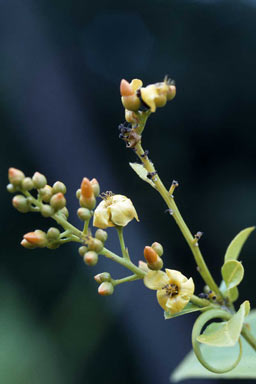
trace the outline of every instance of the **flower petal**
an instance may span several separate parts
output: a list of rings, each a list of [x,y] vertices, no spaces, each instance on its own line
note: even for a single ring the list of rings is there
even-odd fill
[[[133,79],[130,84],[133,90],[133,91],[137,91],[138,89],[142,87],[143,84],[141,80],[139,79]]]
[[[189,299],[186,299],[179,295],[176,296],[172,298],[169,298],[166,302],[166,309],[172,314],[178,313],[179,312],[186,306],[189,301]]]
[[[188,280],[182,273],[176,270],[166,269],[166,273],[168,276],[171,284],[175,284],[179,287],[183,284]]]
[[[144,278],[144,283],[147,288],[154,290],[160,290],[166,285],[169,283],[169,279],[166,273],[162,271],[158,270],[159,271],[149,271],[145,277]]]
[[[179,292],[181,296],[185,298],[186,297],[190,299],[191,296],[193,295],[194,291],[195,288],[194,283],[192,278],[191,278],[185,282],[186,283],[181,284]]]
[[[111,215],[111,220],[115,225],[120,226],[126,226],[134,217],[138,222],[138,218],[137,213],[130,199],[126,198],[125,199],[125,200],[117,202],[116,201],[115,203],[113,198],[113,203],[110,207]]]
[[[110,220],[110,214],[108,210],[108,207],[106,207],[104,199],[97,207],[95,211],[94,210],[93,222],[93,226],[103,229],[108,228],[106,227],[114,226]]]

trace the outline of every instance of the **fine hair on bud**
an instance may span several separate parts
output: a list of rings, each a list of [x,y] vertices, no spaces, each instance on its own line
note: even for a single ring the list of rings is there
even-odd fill
[[[34,184],[31,178],[30,177],[26,177],[22,180],[21,185],[22,189],[26,191],[29,191],[33,189],[34,188]]]
[[[35,172],[32,178],[34,185],[34,186],[36,189],[40,189],[44,187],[47,183],[47,181],[46,177],[42,174],[38,172]]]
[[[41,213],[43,217],[51,217],[54,213],[55,212],[53,208],[49,205],[47,204],[43,204],[41,208]]]
[[[92,251],[89,251],[85,253],[83,257],[85,263],[89,266],[95,266],[97,264],[98,260],[98,254],[96,252]]]

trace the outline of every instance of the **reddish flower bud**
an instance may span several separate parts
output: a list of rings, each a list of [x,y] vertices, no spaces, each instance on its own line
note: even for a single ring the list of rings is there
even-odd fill
[[[134,91],[128,81],[124,79],[122,79],[120,85],[120,90],[121,96],[129,96],[135,93],[134,92]]]
[[[65,207],[66,203],[66,200],[63,194],[64,193],[59,192],[59,193],[53,195],[50,200],[50,204],[54,210],[59,210]]]
[[[148,246],[147,245],[144,249],[144,256],[148,264],[153,264],[157,261],[158,257],[158,254],[154,251],[152,247]]]
[[[46,233],[40,230],[37,230],[33,232],[30,232],[24,235],[24,239],[31,244],[35,246],[41,247],[41,248],[46,246],[48,241],[47,242],[47,238]]]
[[[90,199],[93,195],[93,189],[91,184],[88,178],[83,178],[81,185],[81,196],[85,199]]]
[[[101,283],[101,284],[98,289],[98,293],[103,296],[107,296],[113,294],[114,290],[114,289],[113,285],[109,282],[105,282]]]
[[[24,173],[22,171],[15,168],[9,168],[8,172],[8,176],[10,183],[14,185],[14,186],[18,186],[25,177]]]

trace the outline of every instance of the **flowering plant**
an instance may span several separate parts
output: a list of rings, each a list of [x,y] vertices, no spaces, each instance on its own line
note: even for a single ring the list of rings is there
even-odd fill
[[[202,233],[198,232],[193,236],[180,213],[174,199],[174,193],[179,184],[175,180],[167,190],[147,153],[142,146],[142,137],[147,120],[151,114],[176,96],[176,87],[173,81],[165,77],[164,81],[144,87],[141,80],[135,79],[130,82],[122,79],[120,87],[122,103],[125,109],[125,122],[119,125],[120,137],[125,143],[127,148],[131,148],[139,159],[139,163],[130,163],[131,167],[140,178],[149,184],[161,195],[167,206],[167,211],[177,224],[190,248],[196,262],[198,271],[205,283],[204,292],[194,295],[195,287],[192,277],[188,278],[179,271],[167,268],[163,272],[164,260],[164,251],[161,243],[155,242],[144,247],[144,261],[140,261],[138,266],[132,262],[124,238],[124,228],[134,219],[139,220],[132,202],[128,197],[110,192],[100,193],[100,186],[96,179],[83,178],[81,185],[76,194],[80,206],[76,213],[83,223],[82,231],[68,221],[69,214],[65,200],[66,187],[60,180],[49,186],[46,177],[37,171],[32,178],[25,176],[23,172],[14,168],[9,168],[9,183],[6,189],[11,193],[17,193],[12,200],[13,206],[21,213],[38,212],[45,217],[52,217],[62,229],[52,227],[46,232],[37,229],[24,235],[21,245],[27,249],[42,248],[54,249],[65,243],[74,241],[80,244],[79,252],[88,266],[96,265],[100,255],[118,263],[133,273],[121,279],[114,279],[108,271],[96,275],[95,280],[99,284],[98,293],[103,296],[111,295],[119,284],[141,279],[146,287],[156,291],[157,301],[164,311],[165,320],[197,311],[201,312],[194,325],[192,333],[192,343],[194,354],[187,357],[174,373],[173,379],[177,380],[187,377],[200,376],[205,368],[209,371],[210,377],[218,377],[215,373],[229,377],[245,377],[256,378],[255,368],[256,364],[256,350],[255,325],[251,325],[256,316],[254,311],[250,312],[250,304],[248,300],[244,301],[237,310],[234,305],[239,295],[238,287],[244,276],[244,268],[238,257],[246,240],[255,228],[249,227],[241,231],[232,241],[227,249],[221,271],[222,281],[219,286],[213,278],[200,251],[199,243]],[[108,249],[105,245],[108,235],[105,229],[115,227],[120,242],[121,256]],[[230,354],[224,353],[226,347],[233,351],[233,347],[239,345],[239,354],[232,360]],[[91,219],[93,219],[93,226],[97,228],[94,233],[90,226]],[[204,368],[200,367],[193,356],[195,355]],[[97,206],[97,197],[103,198]],[[211,321],[219,318],[221,322]]]

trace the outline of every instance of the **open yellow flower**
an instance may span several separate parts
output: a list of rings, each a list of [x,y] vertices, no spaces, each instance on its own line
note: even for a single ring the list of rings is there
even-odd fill
[[[194,283],[192,278],[188,279],[180,272],[175,270],[165,269],[166,272],[160,271],[149,271],[144,279],[144,283],[146,287],[150,289],[157,290],[157,299],[160,305],[164,310],[174,314],[179,312],[186,306],[194,292]]]
[[[129,222],[135,218],[138,222],[139,220],[136,211],[130,199],[125,196],[121,195],[115,195],[110,193],[106,193],[104,197],[103,201],[98,205],[94,213],[93,224],[95,226],[102,229],[115,226],[126,226]]]

